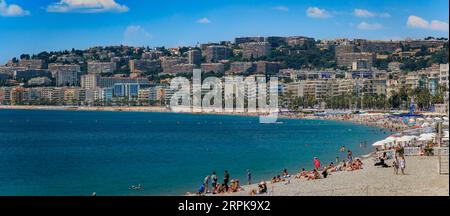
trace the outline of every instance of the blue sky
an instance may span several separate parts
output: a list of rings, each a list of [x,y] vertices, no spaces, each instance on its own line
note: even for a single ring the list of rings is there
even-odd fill
[[[384,40],[410,38],[422,38],[427,36],[448,37],[449,7],[447,0],[396,0],[273,0],[269,1],[253,0],[176,0],[164,1],[140,0],[0,0],[0,63],[23,53],[37,53],[43,51],[77,48],[82,49],[97,45],[116,45],[120,44],[135,45],[162,46],[172,47],[182,45],[194,45],[198,42],[210,42],[224,40],[232,40],[235,36],[301,35],[314,37],[320,39],[329,39],[341,37],[377,39]]]

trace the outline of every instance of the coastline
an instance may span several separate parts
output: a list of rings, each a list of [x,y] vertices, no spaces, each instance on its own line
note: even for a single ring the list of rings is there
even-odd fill
[[[268,184],[269,193],[263,195],[297,196],[308,195],[320,195],[324,193],[327,195],[356,195],[363,194],[372,195],[368,190],[378,190],[382,195],[390,194],[389,190],[383,189],[383,185],[378,184],[374,182],[363,184],[359,182],[383,176],[385,179],[388,173],[392,173],[392,169],[388,169],[388,172],[378,173],[381,176],[373,175],[366,170],[373,171],[371,159],[375,152],[374,150],[365,155],[354,155],[362,159],[365,169],[349,172],[332,173],[327,179],[323,179],[311,181],[302,181],[291,177],[289,184],[281,183]],[[170,110],[164,107],[85,107],[63,106],[0,106],[0,109],[37,110],[88,111],[134,112],[150,112],[171,113]],[[386,129],[391,130],[391,132],[405,130],[400,123],[388,123],[381,117],[368,116],[363,119],[356,118],[354,114],[350,117],[319,117],[311,115],[279,115],[279,118],[317,120],[340,121]],[[244,191],[231,194],[227,193],[218,195],[233,196],[248,196],[251,189],[257,188],[257,184],[243,186]],[[245,116],[258,116],[257,113],[213,113],[203,112],[201,113],[188,113],[191,114],[203,114],[222,115]],[[442,191],[437,189],[432,192],[414,193],[411,195],[442,195]],[[396,188],[395,190],[409,191],[411,188],[400,188],[391,185],[390,188]],[[420,170],[421,163],[416,163],[414,170]],[[448,193],[448,182],[447,188],[442,189]],[[346,176],[343,180],[339,180],[342,176]],[[422,174],[416,178],[423,178]],[[333,188],[328,186],[333,184]],[[322,183],[314,183],[316,182],[324,182]],[[347,191],[350,188],[354,189]],[[386,191],[381,193],[381,190]]]
[[[127,107],[99,106],[51,106],[31,105],[33,106],[27,105],[0,105],[0,109],[11,110],[17,109],[18,110],[45,110],[78,111],[101,111],[122,112],[120,111],[127,112],[171,112],[165,107],[155,107],[151,106],[135,107]]]
[[[259,114],[257,113],[215,112],[174,112],[163,106],[58,106],[36,105],[0,105],[0,110],[15,110],[13,109],[22,110],[50,110],[73,111],[98,111],[121,112],[147,112],[170,113],[200,114],[215,115],[243,116],[259,116]],[[331,118],[323,117],[319,117],[311,115],[300,115],[282,114],[277,115],[279,118],[296,119],[323,120],[351,122],[355,124],[359,124],[368,126],[372,126],[397,131],[402,131],[398,128],[400,125],[395,125],[396,127],[392,127],[392,125],[385,125],[375,124],[370,121],[358,121],[354,119],[346,117],[335,117]]]

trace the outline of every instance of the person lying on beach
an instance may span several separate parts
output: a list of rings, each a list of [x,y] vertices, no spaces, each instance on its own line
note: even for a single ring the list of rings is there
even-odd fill
[[[333,162],[331,162],[328,166],[327,168],[329,172],[336,172],[337,171],[337,167],[335,166]]]
[[[230,184],[229,188],[227,192],[232,192],[230,193],[237,192],[237,187],[236,183],[234,179],[233,178],[230,182]]]
[[[286,180],[284,179],[282,179],[280,175],[275,176],[277,177],[273,177],[271,182],[274,183],[276,183],[281,182]]]
[[[301,179],[302,177],[306,178],[308,174],[308,172],[304,169],[306,168],[302,168],[302,171],[298,174],[300,175],[295,176],[296,179]]]
[[[216,187],[218,187],[216,191],[217,194],[218,192],[218,194],[226,192],[226,189],[225,184],[222,183],[219,187],[219,185]]]
[[[267,191],[267,186],[265,182],[262,182],[258,184],[258,188],[256,189],[254,189],[250,191],[250,195],[254,195],[266,193]]]
[[[351,165],[352,171],[355,170],[357,170],[362,169],[362,165],[363,165],[360,159],[359,158],[355,160]]]
[[[309,173],[307,180],[312,180],[319,179],[320,176],[317,170],[315,168],[310,175]]]

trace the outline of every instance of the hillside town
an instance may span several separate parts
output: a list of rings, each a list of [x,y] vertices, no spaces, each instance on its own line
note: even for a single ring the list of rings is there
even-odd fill
[[[168,106],[175,89],[170,89],[170,80],[177,76],[192,78],[193,69],[201,69],[203,78],[213,76],[221,78],[238,75],[246,76],[278,77],[279,85],[280,107],[293,111],[308,109],[328,109],[403,110],[408,109],[412,100],[417,105],[416,109],[423,111],[448,112],[449,43],[447,38],[436,38],[430,37],[418,40],[408,39],[400,41],[385,41],[358,39],[319,40],[302,36],[293,36],[285,37],[272,36],[268,37],[238,37],[231,41],[201,44],[192,47],[162,48],[120,46],[94,47],[84,50],[47,51],[36,54],[24,54],[10,60],[0,67],[0,105],[42,105],[65,106]]]

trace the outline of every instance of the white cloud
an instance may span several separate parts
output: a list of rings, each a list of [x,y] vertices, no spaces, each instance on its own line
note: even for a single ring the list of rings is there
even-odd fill
[[[202,24],[208,24],[212,22],[207,18],[205,17],[200,19],[199,19],[195,22]]]
[[[289,8],[287,6],[277,6],[272,9],[285,12],[289,11]]]
[[[422,18],[417,16],[411,15],[410,17],[409,15],[407,22],[407,26],[411,28],[428,28],[429,26],[429,25],[428,21],[427,21]]]
[[[306,15],[311,18],[326,18],[330,17],[330,14],[324,9],[323,9],[316,7],[308,7],[308,9],[306,11]]]
[[[51,4],[47,6],[47,12],[61,13],[70,12],[88,13],[111,12],[126,12],[130,9],[125,5],[118,4],[115,0],[61,0]]]
[[[142,26],[136,25],[130,25],[125,29],[123,37],[123,43],[127,45],[136,46],[141,46],[148,45],[150,40],[152,39],[152,35],[145,30]]]
[[[354,15],[358,17],[374,17],[375,15],[375,13],[369,11],[364,9],[354,9]]]
[[[437,20],[432,20],[432,22],[430,24],[430,29],[434,30],[443,31],[447,31],[448,33],[449,29],[449,24],[445,22]]]
[[[361,30],[378,30],[383,28],[383,25],[382,25],[378,23],[373,23],[361,22],[361,23],[357,25],[357,28]]]
[[[418,28],[431,30],[438,31],[448,32],[449,30],[449,24],[445,22],[437,20],[433,20],[430,22],[422,18],[417,16],[412,15],[408,17],[407,23],[407,27],[412,28]]]
[[[10,4],[8,5],[6,1],[2,0],[0,0],[0,16],[8,17],[12,17],[25,16],[30,15],[30,12],[21,8],[19,5],[14,4]]]
[[[365,9],[361,9],[358,8],[354,9],[353,14],[358,17],[368,18],[371,17],[378,17],[387,18],[391,16],[389,13],[377,13],[369,11]]]

